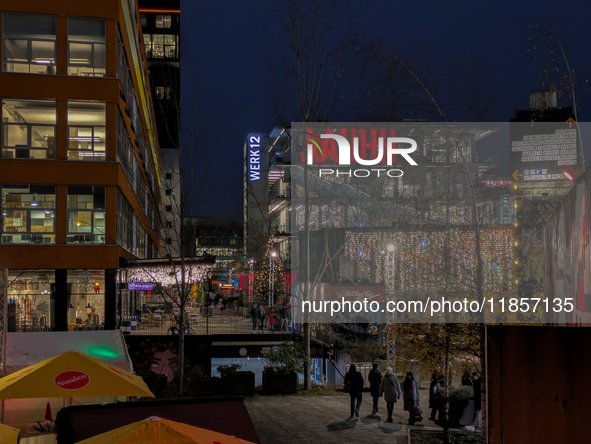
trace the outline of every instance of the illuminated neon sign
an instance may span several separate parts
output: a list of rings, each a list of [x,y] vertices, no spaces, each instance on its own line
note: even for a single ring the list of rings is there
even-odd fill
[[[249,181],[256,181],[260,180],[261,176],[261,135],[250,135],[248,138],[248,159]]]

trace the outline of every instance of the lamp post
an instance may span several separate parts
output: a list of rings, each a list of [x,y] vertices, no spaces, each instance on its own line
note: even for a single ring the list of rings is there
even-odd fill
[[[385,245],[385,273],[386,295],[386,305],[391,301],[395,302],[396,291],[395,286],[396,253],[396,247],[392,242]],[[394,373],[396,370],[395,351],[395,334],[392,324],[396,323],[396,311],[390,311],[387,306],[387,325],[390,325],[389,330],[386,334],[387,346],[387,358],[388,366],[393,368]]]
[[[248,287],[249,301],[252,301],[253,299],[254,276],[254,263],[257,262],[253,259],[249,259],[248,263],[249,265],[249,276]]]
[[[269,280],[269,305],[270,307],[274,305],[274,301],[275,267],[275,260],[278,255],[274,250],[270,252],[270,257]]]

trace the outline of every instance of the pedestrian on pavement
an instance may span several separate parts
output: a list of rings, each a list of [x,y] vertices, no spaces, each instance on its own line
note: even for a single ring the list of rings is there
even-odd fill
[[[370,392],[373,399],[373,409],[372,414],[375,415],[378,411],[378,401],[382,394],[381,389],[382,375],[378,368],[378,364],[374,363],[371,370],[368,375],[368,380],[370,384]]]
[[[436,380],[432,387],[430,395],[432,399],[431,405],[431,409],[430,420],[435,421],[435,416],[438,412],[438,420],[443,422],[444,418],[444,408],[445,392],[444,394],[445,386],[445,380],[443,376],[439,376]]]
[[[261,303],[259,307],[259,322],[260,320],[259,329],[261,331],[263,331],[264,323],[265,325],[265,320],[266,316],[265,309],[262,303]]]
[[[285,306],[284,306],[281,311],[281,330],[288,331],[289,317],[289,308]]]
[[[271,310],[268,316],[267,316],[271,332],[274,333],[274,328],[276,324],[277,319],[277,315],[274,309],[271,309]]]
[[[409,411],[409,425],[413,425],[417,421],[421,421],[422,417],[420,413],[420,407],[419,405],[420,399],[417,385],[412,372],[407,372],[407,374],[403,384],[403,392],[404,410]]]
[[[359,417],[359,412],[362,402],[362,392],[364,384],[364,380],[362,374],[356,370],[356,366],[352,363],[350,366],[349,370],[345,376],[345,389],[347,389],[350,395],[351,405],[351,414],[350,418],[353,418],[355,414],[355,416]]]
[[[227,306],[227,298],[228,297],[224,296],[222,302],[222,307],[224,311],[226,310]]]
[[[482,390],[480,376],[478,372],[473,372],[472,379],[472,383],[474,391],[474,409],[475,411],[473,420],[470,425],[465,427],[466,429],[474,431],[476,427],[480,427],[481,415],[481,402]]]
[[[257,303],[254,303],[252,309],[251,307],[250,314],[252,319],[253,329],[253,333],[257,334],[256,333],[257,323],[259,316],[259,310],[257,306]]]
[[[429,408],[433,408],[433,389],[439,377],[439,372],[435,369],[432,373],[430,385],[429,390]]]
[[[384,398],[387,404],[387,408],[388,414],[387,422],[393,422],[393,411],[394,405],[400,397],[402,391],[397,377],[395,376],[391,367],[387,367],[386,373],[382,379],[381,384],[381,393],[384,394]]]

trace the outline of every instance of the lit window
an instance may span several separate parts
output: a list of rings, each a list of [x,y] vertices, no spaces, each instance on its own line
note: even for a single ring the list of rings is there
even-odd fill
[[[3,71],[8,72],[13,72],[43,74],[55,74],[56,54],[56,17],[49,15],[4,12],[2,16],[3,22],[2,26],[3,44]]]
[[[171,16],[169,15],[157,15],[156,14],[155,19],[156,28],[170,28],[171,26]]]
[[[170,34],[151,34],[153,35],[146,34],[144,37],[144,44],[147,58],[178,58],[177,44],[178,36]]]
[[[72,75],[96,77],[104,77],[106,73],[106,40],[105,19],[81,18],[75,18],[69,17],[68,22],[68,74]]]
[[[3,99],[2,104],[2,158],[35,159],[55,159],[56,102],[52,100],[33,100]]]
[[[165,87],[159,86],[157,87],[156,88],[157,98],[161,100],[164,99],[170,100],[171,96],[171,87]]]
[[[68,232],[67,243],[86,243],[105,244],[105,186],[68,186],[67,206],[68,208]]]
[[[28,185],[2,184],[2,233],[1,240],[2,244],[20,244],[25,243],[46,244],[55,243],[55,214],[56,202],[54,185]]]
[[[104,103],[88,102],[80,102],[68,101],[68,132],[69,136],[68,155],[68,160],[103,161],[106,159],[106,130],[105,126],[106,118],[106,106]]]

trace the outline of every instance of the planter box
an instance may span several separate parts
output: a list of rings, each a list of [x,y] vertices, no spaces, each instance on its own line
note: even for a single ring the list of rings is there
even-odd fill
[[[237,372],[222,376],[223,394],[225,395],[232,395],[255,396],[255,373],[248,371]]]
[[[297,391],[298,381],[298,377],[296,373],[286,374],[280,374],[269,372],[263,372],[263,390],[265,394],[295,394]]]
[[[189,380],[188,389],[191,396],[220,396],[222,393],[222,379],[215,377],[213,378],[205,378],[201,379]]]

